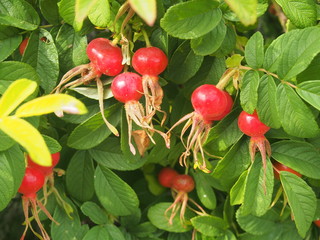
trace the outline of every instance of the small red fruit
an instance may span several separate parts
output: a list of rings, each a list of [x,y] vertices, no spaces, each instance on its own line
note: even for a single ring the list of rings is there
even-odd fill
[[[180,165],[187,166],[187,158],[191,155],[190,151],[193,151],[194,168],[198,168],[205,172],[210,172],[206,165],[206,160],[204,154],[203,145],[207,139],[213,120],[220,120],[226,116],[231,110],[233,103],[231,96],[226,92],[218,88],[214,85],[204,84],[195,89],[191,96],[191,100],[194,110],[194,112],[188,114],[183,117],[171,127],[167,134],[169,134],[173,128],[185,121],[188,120],[182,130],[182,134],[180,137],[183,144],[183,134],[191,127],[187,142],[184,146],[186,149],[179,159]],[[199,152],[200,154],[202,159],[199,159],[198,154]]]
[[[178,175],[178,172],[171,168],[167,167],[163,168],[162,168],[158,175],[158,180],[161,185],[168,188],[171,188],[173,183],[173,179]]]
[[[39,209],[43,211],[49,219],[53,221],[58,224],[52,217],[51,215],[44,206],[41,201],[37,200],[37,193],[43,186],[45,181],[45,177],[41,171],[35,168],[27,167],[25,171],[25,174],[18,190],[19,193],[23,194],[22,198],[24,217],[25,215],[25,229],[20,239],[23,240],[29,227],[37,237],[39,234],[35,232],[31,225],[29,214],[29,206],[32,210],[33,217],[37,223],[42,235],[44,240],[49,240],[50,238],[48,234],[42,224],[39,217],[38,212],[39,214]]]
[[[271,128],[261,122],[257,114],[256,109],[252,115],[244,111],[241,112],[238,119],[238,126],[241,131],[245,134],[251,137],[249,145],[249,151],[252,163],[254,161],[255,155],[257,150],[259,150],[261,154],[264,172],[264,176],[263,185],[265,193],[266,191],[266,178],[267,158],[267,154],[270,158],[271,154],[271,147],[269,141],[265,138],[264,134]]]
[[[274,170],[274,175],[276,179],[280,179],[280,171],[285,171],[290,172],[298,176],[299,177],[303,176],[302,175],[296,171],[278,162],[274,162],[273,164]]]
[[[49,167],[45,167],[38,164],[32,161],[32,160],[28,154],[27,156],[28,166],[34,168],[38,169],[39,170],[46,176],[50,175],[52,173],[53,169],[58,163],[60,159],[60,152],[56,152],[58,153],[51,154],[52,160],[52,165]]]
[[[114,78],[111,85],[111,89],[114,96],[117,100],[123,103],[126,103],[130,101],[138,101],[142,96],[143,91],[142,84],[142,78],[138,74],[129,72],[125,72],[125,73],[120,74]]]
[[[255,110],[253,114],[250,114],[244,111],[242,111],[239,116],[238,121],[238,125],[240,130],[245,134],[251,137],[258,137],[262,136],[271,129],[267,126],[265,124],[261,122]]]
[[[191,176],[184,174],[180,175],[178,175],[173,179],[172,188],[179,192],[183,192],[188,193],[192,191],[194,189],[195,185],[193,178]]]
[[[313,221],[315,225],[319,228],[320,228],[320,219]]]
[[[197,113],[199,113],[205,120],[210,121],[215,120],[215,118],[219,117],[226,112],[226,110],[228,107],[228,101],[224,91],[223,91],[219,89],[214,85],[204,84],[194,90],[191,97],[191,100],[193,107]]]
[[[23,55],[25,51],[25,49],[28,43],[29,39],[28,37],[24,39],[21,43],[19,47],[19,51],[21,55]]]
[[[169,218],[169,224],[171,225],[173,224],[173,220],[176,214],[180,211],[180,220],[183,225],[184,225],[185,221],[184,215],[185,215],[186,208],[188,207],[188,202],[193,202],[191,203],[199,209],[200,210],[196,210],[192,208],[189,208],[193,211],[198,214],[201,212],[202,214],[206,214],[206,213],[202,207],[198,204],[193,199],[189,198],[188,193],[194,190],[195,184],[195,183],[192,177],[188,175],[184,174],[180,175],[176,175],[173,179],[172,186],[174,201],[166,210],[165,212],[165,216],[168,216],[167,215],[170,210],[172,211]]]
[[[120,48],[112,44],[108,39],[102,38],[98,38],[91,41],[88,45],[86,51],[89,59],[92,61],[88,64],[84,64],[76,67],[68,71],[62,78],[60,82],[56,88],[52,92],[58,93],[62,92],[65,88],[87,83],[94,79],[97,83],[99,106],[103,121],[114,135],[119,136],[117,129],[110,123],[109,123],[104,114],[104,87],[102,82],[100,78],[102,74],[109,76],[114,76],[120,73],[124,67],[122,64],[123,57],[122,56],[122,52]],[[75,80],[71,82],[69,82],[71,79],[81,73],[81,78]],[[63,113],[61,111],[56,113],[59,117],[63,117]]]
[[[145,130],[147,135],[154,144],[156,144],[151,135],[155,132],[159,133],[166,141],[167,136],[159,130],[153,128],[152,124],[149,124],[143,108],[139,101],[143,94],[142,81],[142,77],[135,73],[125,72],[115,77],[111,85],[111,90],[115,98],[119,101],[125,103],[126,117],[128,124],[128,138],[130,150],[134,155],[136,152],[135,148],[131,142],[132,134],[132,121],[133,121],[144,130]]]
[[[146,75],[157,76],[164,71],[168,64],[168,59],[164,52],[160,49],[156,47],[147,47],[145,48],[141,48],[136,51],[133,56],[132,61],[132,65],[135,70],[140,74],[142,75]]]
[[[132,60],[132,65],[135,70],[142,75],[142,83],[144,92],[145,100],[145,106],[147,121],[151,122],[153,117],[158,111],[164,114],[163,118],[161,122],[161,126],[163,124],[166,118],[166,113],[161,110],[161,106],[163,98],[163,91],[159,83],[158,79],[158,75],[164,71],[168,64],[168,59],[164,52],[160,49],[156,47],[147,47],[138,49],[134,54]]]
[[[89,43],[86,50],[88,57],[96,69],[100,72],[108,76],[115,76],[121,72],[124,66],[122,63],[123,58],[121,50],[119,47],[112,45],[112,44],[109,39],[101,38],[96,38]]]
[[[36,193],[43,187],[45,179],[45,177],[41,171],[37,169],[31,167],[27,167],[25,171],[25,175],[24,176],[21,184],[18,190],[18,192],[24,195],[25,197],[34,198],[36,197]]]

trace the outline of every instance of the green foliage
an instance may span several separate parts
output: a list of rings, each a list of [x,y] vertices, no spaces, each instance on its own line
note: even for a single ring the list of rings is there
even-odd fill
[[[27,153],[37,164],[51,166],[51,153],[61,152],[61,159],[44,188],[37,193],[37,198],[48,210],[55,221],[51,221],[38,205],[39,217],[52,240],[84,239],[153,240],[238,240],[319,240],[320,232],[313,221],[319,218],[320,186],[320,128],[320,54],[319,1],[307,0],[296,1],[290,0],[177,0],[173,1],[115,0],[1,0],[0,6],[0,239],[19,239],[23,232],[23,211],[18,193],[25,171]],[[151,121],[145,114],[147,102],[143,96],[135,105],[119,103],[113,98],[111,87],[114,76],[101,75],[95,62],[90,62],[86,52],[87,44],[95,38],[107,38],[115,46],[119,46],[124,57],[125,71],[133,72],[132,56],[139,49],[151,45],[159,48],[168,56],[168,67],[158,76],[164,97],[152,99],[163,103]],[[204,84],[213,84],[229,93],[233,100],[231,111],[221,120],[203,123],[201,116],[195,114],[190,100],[194,90]],[[271,155],[266,157],[266,167],[259,152],[251,160],[249,145],[258,140],[242,134],[238,126],[238,116],[242,110],[252,114],[255,110],[261,121],[271,128],[265,135],[271,147]],[[188,193],[160,186],[158,179],[159,170],[168,165],[180,174],[187,174],[194,179],[194,189]],[[301,174],[301,178],[289,171],[280,171],[280,179],[272,165],[276,161]],[[135,107],[132,127],[128,126],[126,110]],[[114,136],[105,123],[103,116],[119,131],[120,136]],[[194,118],[180,120],[181,124],[165,135],[168,130],[183,117],[189,113]],[[193,169],[197,157],[200,164],[205,163],[208,170]],[[131,132],[136,154],[133,155],[128,144]],[[28,42],[23,52],[19,50],[21,42],[28,37]],[[150,126],[147,131],[142,131],[139,121]],[[104,90],[97,89],[98,76],[101,80]],[[198,138],[191,138],[190,133],[199,134]],[[187,152],[184,148],[197,142]],[[179,158],[184,151],[187,159]],[[163,94],[155,84],[159,95]],[[192,131],[185,129],[192,126]],[[164,133],[161,137],[157,131]]]

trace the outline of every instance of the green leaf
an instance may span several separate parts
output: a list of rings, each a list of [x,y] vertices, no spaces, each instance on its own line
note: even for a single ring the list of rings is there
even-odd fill
[[[58,53],[56,48],[52,37],[50,33],[44,29],[39,29],[41,30],[33,31],[28,42],[28,45],[22,58],[22,61],[29,64],[36,69],[37,72],[40,77],[41,81],[40,82],[40,86],[44,89],[47,94],[55,87],[59,74],[59,66]],[[44,37],[47,40],[40,40]]]
[[[0,55],[0,61],[2,61],[9,57],[14,51],[14,50],[18,48],[20,43],[21,43],[22,39],[21,35],[18,34],[18,30],[17,29],[12,27],[2,26],[0,24],[0,50],[1,48]]]
[[[238,128],[237,119],[240,110],[241,109],[237,108],[229,114],[222,120],[214,126],[212,127],[210,131],[206,142],[205,143],[205,148],[209,153],[214,154],[218,151],[221,152],[225,151],[239,140],[243,134]]]
[[[91,10],[88,16],[88,17],[93,25],[100,27],[107,27],[110,21],[111,17],[111,13],[110,4],[108,0],[104,1],[97,1],[97,4],[96,2],[95,7],[91,8]]]
[[[195,55],[190,46],[190,45],[189,41],[184,41],[176,50],[170,60],[167,71],[166,78],[167,79],[177,84],[182,84],[186,82],[197,73],[203,61],[203,56]]]
[[[266,168],[266,173],[264,170],[262,161],[261,157],[256,157],[253,164],[249,170],[247,178],[247,181],[245,189],[244,198],[242,208],[242,212],[244,215],[248,214],[252,214],[256,216],[261,216],[265,214],[268,210],[271,203],[273,190],[274,181],[272,165],[268,157],[267,159]]]
[[[319,173],[320,171],[320,157],[317,149],[312,145],[306,142],[289,140],[284,140],[272,144],[272,157],[281,163],[308,177],[316,179],[320,179]]]
[[[226,2],[229,6],[237,15],[240,20],[244,25],[249,26],[247,25],[252,25],[256,22],[257,18],[257,0],[226,0]]]
[[[81,124],[76,127],[71,133],[68,139],[68,145],[73,148],[78,149],[89,149],[99,144],[109,136],[111,132],[102,119],[101,113],[99,112],[91,117],[87,120]],[[106,109],[104,113],[109,122],[115,126],[119,123],[120,104],[115,104]]]
[[[86,202],[81,205],[81,210],[83,213],[85,215],[90,218],[90,220],[96,224],[100,225],[101,224],[105,224],[109,222],[108,216],[105,212],[104,214],[104,210],[99,207],[96,203],[87,201],[89,202]]]
[[[296,89],[296,90],[300,97],[302,98],[311,105],[319,110],[320,110],[320,86],[320,80],[315,80],[313,81],[307,81],[300,83]]]
[[[12,138],[26,149],[30,156],[34,161],[36,163],[43,166],[52,166],[51,160],[51,156],[47,147],[42,137],[36,128],[34,128],[31,124],[24,120],[14,117],[7,117],[0,119],[0,129]]]
[[[15,116],[20,117],[24,117],[37,116],[57,112],[63,111],[67,113],[74,114],[86,114],[87,110],[84,104],[74,97],[66,94],[51,94],[53,95],[48,95],[36,98],[20,106],[16,111]]]
[[[138,154],[136,156],[124,154],[121,150],[119,140],[118,138],[110,137],[109,138],[96,147],[89,149],[90,154],[94,159],[96,161],[101,165],[108,168],[123,171],[128,171],[137,169],[143,166],[147,159],[145,158],[140,158]]]
[[[259,76],[259,75],[258,71],[250,70],[248,71],[247,71],[243,77],[241,84],[240,99],[241,105],[244,111],[248,112],[248,113],[252,114],[256,108],[258,99]]]
[[[247,64],[251,67],[255,69],[259,68],[263,65],[264,55],[264,42],[263,35],[259,32],[257,32],[251,36],[247,43],[245,47],[245,57]]]
[[[54,25],[56,25],[60,24],[61,19],[59,15],[59,11],[58,4],[59,0],[40,0],[40,9],[43,17],[50,23]]]
[[[66,240],[75,239],[83,239],[84,235],[88,232],[89,228],[88,225],[81,225],[80,219],[78,214],[76,208],[71,204],[74,211],[71,215],[72,219],[68,216],[64,209],[59,206],[56,207],[53,216],[53,218],[60,224],[58,225],[53,222],[51,224],[51,233],[52,239]],[[67,203],[71,203],[69,199]]]
[[[280,128],[281,124],[278,111],[278,103],[276,97],[276,91],[277,87],[274,80],[272,76],[268,75],[263,75],[260,79],[258,90],[257,112],[260,120],[268,126],[272,128]]]
[[[109,169],[102,166],[97,166],[95,173],[95,180],[94,185],[97,196],[102,205],[108,212],[117,216],[124,216],[129,215],[135,212],[139,204],[139,201],[137,196],[133,189],[125,182]]]
[[[11,138],[6,134],[2,131],[0,129],[0,151],[2,151],[6,150],[11,147],[15,144],[14,140]]]
[[[178,38],[185,39],[192,39],[197,38],[204,35],[210,31],[218,24],[221,19],[222,14],[220,9],[218,7],[218,2],[210,0],[195,0],[177,4],[168,9],[164,16],[161,20],[160,24],[163,29],[171,35]]]
[[[280,60],[278,64],[277,72],[280,78],[284,80],[288,80],[296,76],[300,73],[307,68],[313,59],[320,51],[319,41],[320,39],[320,28],[316,27],[311,27],[301,30],[293,30],[291,41],[283,44],[286,44],[281,55]]]
[[[190,218],[194,216],[194,215],[187,207],[185,215],[186,223],[185,225],[182,224],[180,220],[179,213],[174,216],[172,224],[171,226],[168,221],[171,214],[171,210],[167,211],[167,216],[165,216],[165,210],[169,208],[172,203],[166,202],[161,202],[150,207],[148,211],[148,217],[152,224],[156,226],[157,228],[170,232],[175,232],[177,233],[182,232],[186,232],[192,229],[192,228],[191,224],[187,224],[187,222]]]
[[[237,36],[235,31],[233,27],[229,25],[227,25],[227,31],[224,39],[220,47],[213,55],[220,57],[224,57],[232,52],[236,46],[236,38]]]
[[[19,79],[11,84],[3,95],[0,99],[0,115],[1,117],[8,116],[13,111],[29,96],[36,90],[37,86],[36,82],[26,79]]]
[[[316,2],[312,0],[301,0],[297,1],[293,0],[276,0],[276,1],[282,8],[282,9],[285,14],[292,22],[296,27],[303,28],[312,26],[316,25],[317,15]]]
[[[58,5],[59,7],[59,11],[60,15],[66,23],[67,23],[72,26],[74,22],[75,16],[75,1],[77,0],[61,0]]]
[[[95,226],[89,230],[84,237],[83,240],[111,240],[113,239],[108,232],[108,229],[103,226]]]
[[[311,111],[305,104],[297,95],[292,88],[285,84],[279,84],[277,90],[277,98],[279,114],[282,124],[284,130],[289,134],[293,136],[304,138],[309,138],[317,136],[319,133],[319,128],[317,124]]]
[[[13,177],[14,183],[14,189],[12,197],[16,196],[17,191],[20,186],[25,173],[25,166],[26,168],[25,161],[25,156],[20,147],[18,144],[14,144],[12,147],[3,152],[5,156],[6,160],[10,165],[11,169],[11,177]]]
[[[219,180],[222,185],[228,190],[232,187],[244,170],[246,170],[251,163],[249,154],[248,145],[250,143],[243,138],[235,144],[224,156],[222,160],[219,161],[217,165],[212,174],[212,177]]]
[[[131,8],[150,26],[153,26],[156,20],[157,14],[156,4],[156,0],[151,0],[147,1],[143,0],[128,0],[129,3]]]
[[[319,79],[320,69],[320,54],[318,54],[312,61],[306,69],[297,76],[297,82],[300,83],[304,81],[311,80]]]
[[[66,72],[75,67],[79,65],[84,64],[88,62],[88,58],[86,54],[87,41],[87,37],[79,34],[79,33],[74,31],[74,30],[71,26],[67,24],[63,24],[60,28],[56,37],[55,42],[58,51],[60,68],[61,72]]]
[[[75,16],[73,25],[76,31],[80,31],[83,25],[83,22],[90,12],[91,8],[96,7],[97,7],[96,4],[98,1],[99,0],[75,0]]]
[[[16,193],[19,186],[20,186],[22,178],[24,174],[25,165],[24,161],[24,157],[21,151],[17,152],[17,148],[14,147],[4,152],[0,152],[0,163],[1,161],[0,168],[0,211],[4,209],[9,203]]]
[[[218,50],[222,43],[225,37],[227,30],[227,26],[226,28],[225,22],[222,18],[216,27],[215,27],[208,33],[198,38],[192,39],[191,42],[191,46],[194,52],[198,55],[203,55],[203,56],[212,54],[213,53]],[[212,44],[208,44],[209,41]]]
[[[191,219],[191,222],[195,229],[201,233],[207,236],[214,237],[218,237],[222,235],[224,235],[225,232],[228,227],[227,223],[221,218],[215,216],[211,216],[209,215],[207,216],[197,216]]]
[[[248,172],[246,169],[240,176],[237,181],[233,186],[230,191],[230,204],[233,205],[239,205],[243,203],[244,199],[244,195],[247,181]]]
[[[292,211],[296,226],[300,235],[304,238],[311,225],[316,209],[316,197],[314,192],[308,184],[303,180],[294,174],[289,172],[282,171],[280,174],[280,179],[285,193]]]
[[[40,19],[37,13],[33,7],[26,1],[22,0],[2,0],[0,3],[0,24],[2,25],[11,26],[23,29],[29,31],[35,30],[38,26],[40,23]]]
[[[46,135],[42,135],[43,139],[44,137],[45,142],[48,147],[51,154],[55,153],[60,152],[62,148],[58,141]]]
[[[291,31],[289,32],[281,35],[272,42],[267,49],[265,53],[265,59],[264,57],[263,67],[267,70],[271,72],[275,72],[279,66],[279,62],[282,58],[284,49],[288,46],[295,37],[296,32],[298,31]],[[288,58],[287,56],[286,59]]]
[[[262,216],[258,217],[251,214],[247,215],[243,213],[242,208],[239,208],[239,209],[236,214],[236,217],[237,221],[242,229],[249,233],[256,235],[262,235],[276,230],[279,223],[275,222],[278,220],[278,213],[276,212],[272,209]]]
[[[71,159],[66,172],[66,186],[68,191],[71,196],[82,202],[88,201],[93,197],[94,193],[94,167],[92,159],[87,151],[77,151]]]
[[[193,174],[196,185],[196,189],[198,197],[202,204],[207,208],[211,210],[215,209],[216,207],[217,202],[215,193],[213,189],[210,185],[208,180],[207,179],[206,174],[201,171],[197,171],[194,175]]]
[[[21,62],[10,61],[0,62],[0,94],[3,94],[12,82],[16,81],[18,79],[24,78],[39,82],[39,79],[37,74],[35,70],[29,65]]]

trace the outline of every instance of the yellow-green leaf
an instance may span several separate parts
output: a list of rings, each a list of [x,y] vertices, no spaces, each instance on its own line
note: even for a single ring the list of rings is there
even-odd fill
[[[87,110],[84,104],[75,98],[71,96],[64,94],[54,94],[52,95],[48,95],[34,99],[24,104],[17,109],[15,116],[19,117],[23,117],[36,116],[50,113],[55,112],[64,112],[72,114],[86,114]]]
[[[82,27],[84,19],[87,17],[91,9],[97,2],[97,0],[75,0],[75,13],[74,26],[76,31],[80,31]]]
[[[26,79],[21,79],[14,81],[7,89],[3,95],[0,100],[0,117],[7,116],[20,104],[29,96],[34,92],[37,87],[37,83],[33,81]]]
[[[255,23],[257,19],[257,0],[226,0],[227,5],[228,4],[232,11],[234,11],[240,20],[244,25],[251,25]]]
[[[153,26],[154,22],[155,22],[157,13],[156,6],[156,0],[129,0],[130,5],[133,10],[150,26]]]
[[[38,164],[44,166],[51,166],[52,164],[51,156],[47,146],[44,140],[41,135],[36,128],[34,128],[31,124],[24,120],[14,116],[5,117],[0,119],[0,129],[17,142],[26,149],[33,161]]]

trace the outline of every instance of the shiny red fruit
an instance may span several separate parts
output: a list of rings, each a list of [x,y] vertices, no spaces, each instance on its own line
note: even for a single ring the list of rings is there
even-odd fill
[[[177,176],[173,178],[172,188],[178,191],[179,192],[183,192],[187,193],[191,192],[194,188],[195,187],[195,183],[192,177],[188,175],[184,174],[182,175],[177,175]]]
[[[28,43],[29,39],[30,38],[25,38],[21,43],[19,47],[19,51],[21,55],[23,55],[26,47]]]
[[[89,43],[86,50],[88,57],[97,70],[104,74],[108,76],[115,76],[121,72],[123,68],[122,62],[123,58],[121,50],[119,47],[112,45],[112,44],[108,39],[102,38],[96,38]]]
[[[31,167],[27,167],[21,184],[18,190],[18,192],[22,194],[26,197],[35,198],[37,192],[43,187],[45,179],[45,177],[41,171]]]
[[[129,72],[125,72],[125,73],[120,74],[114,78],[111,85],[111,89],[115,99],[116,99],[121,102],[125,103],[132,100],[137,101],[141,98],[143,94],[142,79],[138,74]]]
[[[132,65],[135,70],[142,75],[147,75],[156,76],[163,72],[167,66],[168,64],[168,59],[165,53],[160,49],[156,47],[147,47],[145,48],[141,48],[136,51],[133,56],[132,61]]]
[[[256,111],[255,110],[253,114],[250,114],[244,111],[242,111],[239,116],[238,121],[238,126],[241,131],[245,134],[251,137],[258,137],[262,136],[271,129],[269,127],[260,121],[259,119]]]
[[[51,154],[52,160],[52,166],[48,167],[43,166],[36,164],[38,163],[33,162],[29,155],[27,155],[28,167],[30,167],[35,168],[39,170],[46,176],[50,175],[52,173],[53,169],[58,163],[60,159],[60,152],[56,152],[58,153]]]
[[[233,104],[233,100],[231,96],[230,96],[228,92],[224,91],[223,92],[225,96],[227,101],[227,105],[225,111],[221,113],[222,114],[218,116],[213,119],[210,119],[216,121],[222,120],[225,116],[229,114],[232,108]]]
[[[298,176],[299,177],[303,176],[302,175],[296,171],[278,162],[274,162],[273,165],[275,169],[274,170],[274,175],[276,179],[280,179],[280,177],[279,172],[281,171],[285,171],[290,172]],[[276,168],[277,170],[277,171],[275,170]]]
[[[228,107],[228,102],[224,92],[216,87],[215,85],[204,84],[194,90],[191,97],[191,100],[194,110],[202,116],[205,120],[210,121],[214,120],[219,117],[221,117],[224,113],[225,115],[226,110]]]
[[[178,172],[171,168],[167,167],[163,168],[162,168],[158,175],[158,180],[161,185],[165,187],[170,188],[172,187],[174,176],[175,178],[178,174]]]

